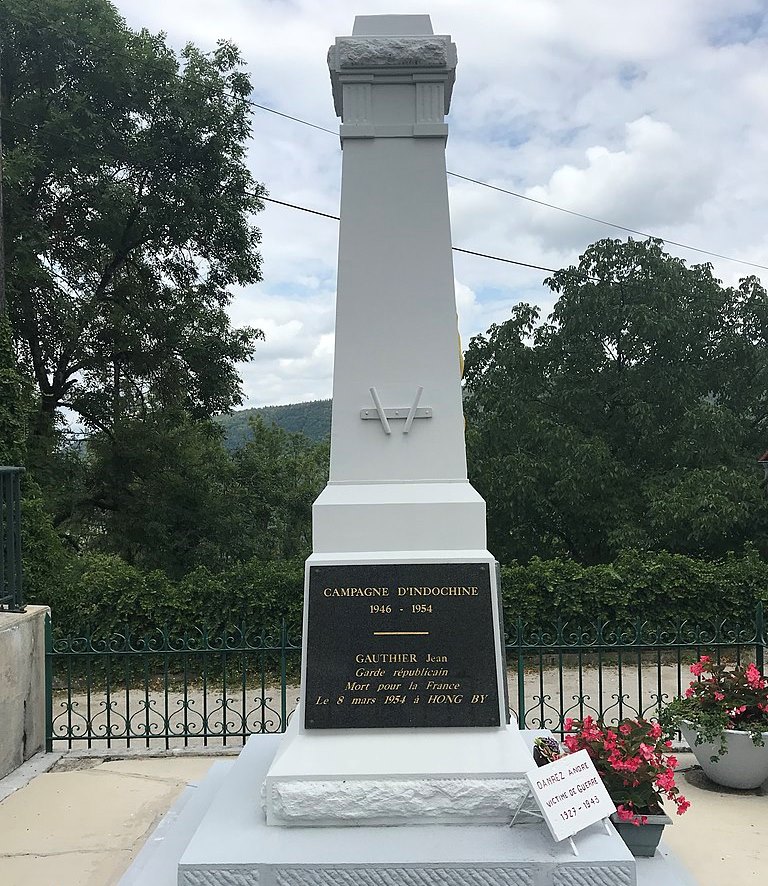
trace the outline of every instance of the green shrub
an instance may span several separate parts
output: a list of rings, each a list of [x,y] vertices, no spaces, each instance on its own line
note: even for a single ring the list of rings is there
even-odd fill
[[[502,567],[502,594],[505,622],[509,630],[519,618],[533,625],[547,626],[559,619],[575,622],[601,617],[610,620],[640,619],[661,626],[684,618],[703,624],[720,618],[751,623],[757,601],[768,599],[768,565],[754,551],[716,561],[697,560],[676,554],[625,552],[612,564],[583,566],[569,560],[533,560],[528,564]],[[53,622],[56,635],[123,632],[127,625],[132,634],[150,632],[163,625],[176,634],[202,627],[214,631],[244,623],[248,629],[275,632],[284,618],[293,631],[293,640],[301,623],[304,567],[302,561],[265,561],[253,559],[216,575],[202,566],[175,582],[159,571],[144,573],[114,555],[89,554],[78,559],[49,601],[53,609]]]
[[[200,628],[215,631],[244,622],[248,628],[278,629],[282,618],[292,625],[300,625],[303,593],[303,562],[250,560],[226,572],[213,574],[203,567],[198,568],[176,583],[159,570],[145,573],[113,554],[88,554],[79,559],[67,584],[66,592],[55,594],[50,601],[54,629],[57,636],[82,635],[93,632],[103,636],[128,630],[132,635],[150,633],[160,627],[167,627],[172,634]]]
[[[626,551],[610,564],[583,566],[570,560],[542,560],[535,558],[528,564],[502,567],[502,593],[505,621],[509,628],[519,618],[532,624],[550,624],[558,619],[576,621],[600,617],[613,620],[638,619],[662,625],[680,619],[703,623],[721,619],[752,621],[757,601],[768,599],[768,564],[753,550],[741,555],[730,555],[719,561],[700,560],[677,554]]]

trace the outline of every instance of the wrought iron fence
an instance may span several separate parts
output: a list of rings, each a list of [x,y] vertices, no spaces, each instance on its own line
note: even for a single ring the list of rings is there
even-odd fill
[[[271,633],[244,625],[210,632],[203,629],[173,634],[161,629],[149,633],[53,639],[49,620],[47,624],[47,748],[175,747],[242,744],[251,734],[283,731],[297,702],[301,652],[298,633],[284,623]],[[589,714],[611,721],[627,716],[653,716],[658,708],[683,692],[690,678],[688,664],[706,652],[718,661],[754,661],[764,673],[767,638],[762,604],[749,622],[737,625],[725,619],[700,626],[685,621],[659,626],[645,620],[623,623],[596,620],[577,625],[560,623],[538,628],[518,620],[506,642],[510,707],[522,726],[561,732],[565,717]]]
[[[625,717],[653,717],[659,709],[684,692],[690,681],[689,664],[703,654],[710,654],[716,662],[737,664],[753,660],[761,672],[765,673],[765,650],[768,645],[763,604],[757,603],[753,619],[740,623],[726,618],[699,625],[685,620],[663,626],[642,618],[621,623],[597,620],[580,625],[561,623],[545,627],[536,627],[517,621],[507,643],[507,662],[515,671],[515,693],[509,693],[520,726],[528,728],[547,728],[562,735],[566,717],[581,719],[588,714],[612,723]]]
[[[244,625],[213,631],[198,629],[175,634],[163,629],[137,635],[127,630],[121,634],[53,639],[49,618],[46,625],[47,748],[62,747],[178,747],[241,744],[252,734],[283,731],[299,697],[290,687],[296,684],[301,650],[284,622],[273,633]]]
[[[20,479],[24,469],[17,467],[0,466],[0,610],[24,611],[21,558],[21,502]]]

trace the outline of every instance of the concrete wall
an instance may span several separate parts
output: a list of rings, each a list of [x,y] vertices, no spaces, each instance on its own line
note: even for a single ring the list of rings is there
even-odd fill
[[[28,606],[25,613],[0,612],[0,779],[45,747],[45,616],[50,610],[42,606]]]

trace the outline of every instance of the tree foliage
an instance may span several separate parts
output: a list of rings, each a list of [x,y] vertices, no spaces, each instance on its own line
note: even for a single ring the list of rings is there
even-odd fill
[[[156,407],[181,407],[197,418],[228,409],[240,400],[236,362],[249,358],[259,331],[232,328],[226,312],[231,286],[259,280],[258,230],[251,224],[264,190],[252,180],[243,159],[250,126],[245,100],[251,88],[235,46],[223,43],[207,55],[189,44],[178,59],[161,36],[129,29],[107,0],[1,0],[0,31],[3,35],[2,86],[6,172],[6,251],[9,312],[16,344],[39,390],[40,432],[51,430],[56,409],[67,405],[91,429],[112,433],[124,417],[145,416]]]
[[[160,569],[175,578],[203,563],[215,571],[232,562],[227,543],[239,534],[231,502],[236,469],[209,417],[241,402],[237,364],[249,358],[261,333],[254,328],[233,329],[227,311],[233,288],[260,280],[259,232],[252,222],[265,189],[254,181],[245,163],[245,146],[251,132],[247,97],[252,89],[236,47],[222,42],[209,54],[190,44],[177,56],[161,36],[128,28],[109,0],[0,0],[1,79],[4,149],[8,316],[15,353],[0,368],[0,388],[10,396],[27,379],[25,410],[2,412],[3,440],[24,442],[15,463],[26,463],[45,500],[29,501],[30,513],[48,515],[73,554],[106,550],[143,569]],[[61,414],[66,406],[89,435],[87,444],[66,442]],[[29,549],[44,553],[45,544],[30,541]]]
[[[707,264],[690,266],[664,252],[660,241],[602,240],[589,247],[576,266],[559,271],[545,282],[558,297],[550,319],[541,323],[538,311],[527,305],[516,306],[510,319],[471,341],[465,365],[469,460],[473,482],[487,499],[493,550],[504,562],[540,557],[569,556],[587,564],[608,561],[625,548],[665,550],[716,557],[751,540],[765,546],[768,529],[768,508],[754,463],[768,441],[768,296],[756,277],[745,278],[737,287],[723,287]]]

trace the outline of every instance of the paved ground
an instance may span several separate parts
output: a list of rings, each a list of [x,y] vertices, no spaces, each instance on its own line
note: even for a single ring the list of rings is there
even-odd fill
[[[0,885],[5,886],[109,886],[116,883],[164,813],[169,809],[185,785],[202,780],[214,757],[170,756],[155,758],[139,755],[112,761],[66,754],[50,771],[39,774],[23,786],[23,773],[17,773],[0,782],[0,795],[20,786],[0,802]],[[665,832],[665,841],[696,877],[700,886],[720,886],[729,882],[744,886],[764,886],[768,872],[768,784],[759,792],[736,792],[710,785],[699,770],[681,772],[678,781],[693,805],[687,815],[675,818],[674,826]],[[681,769],[692,765],[693,757],[681,754]],[[35,760],[38,770],[53,758]]]

